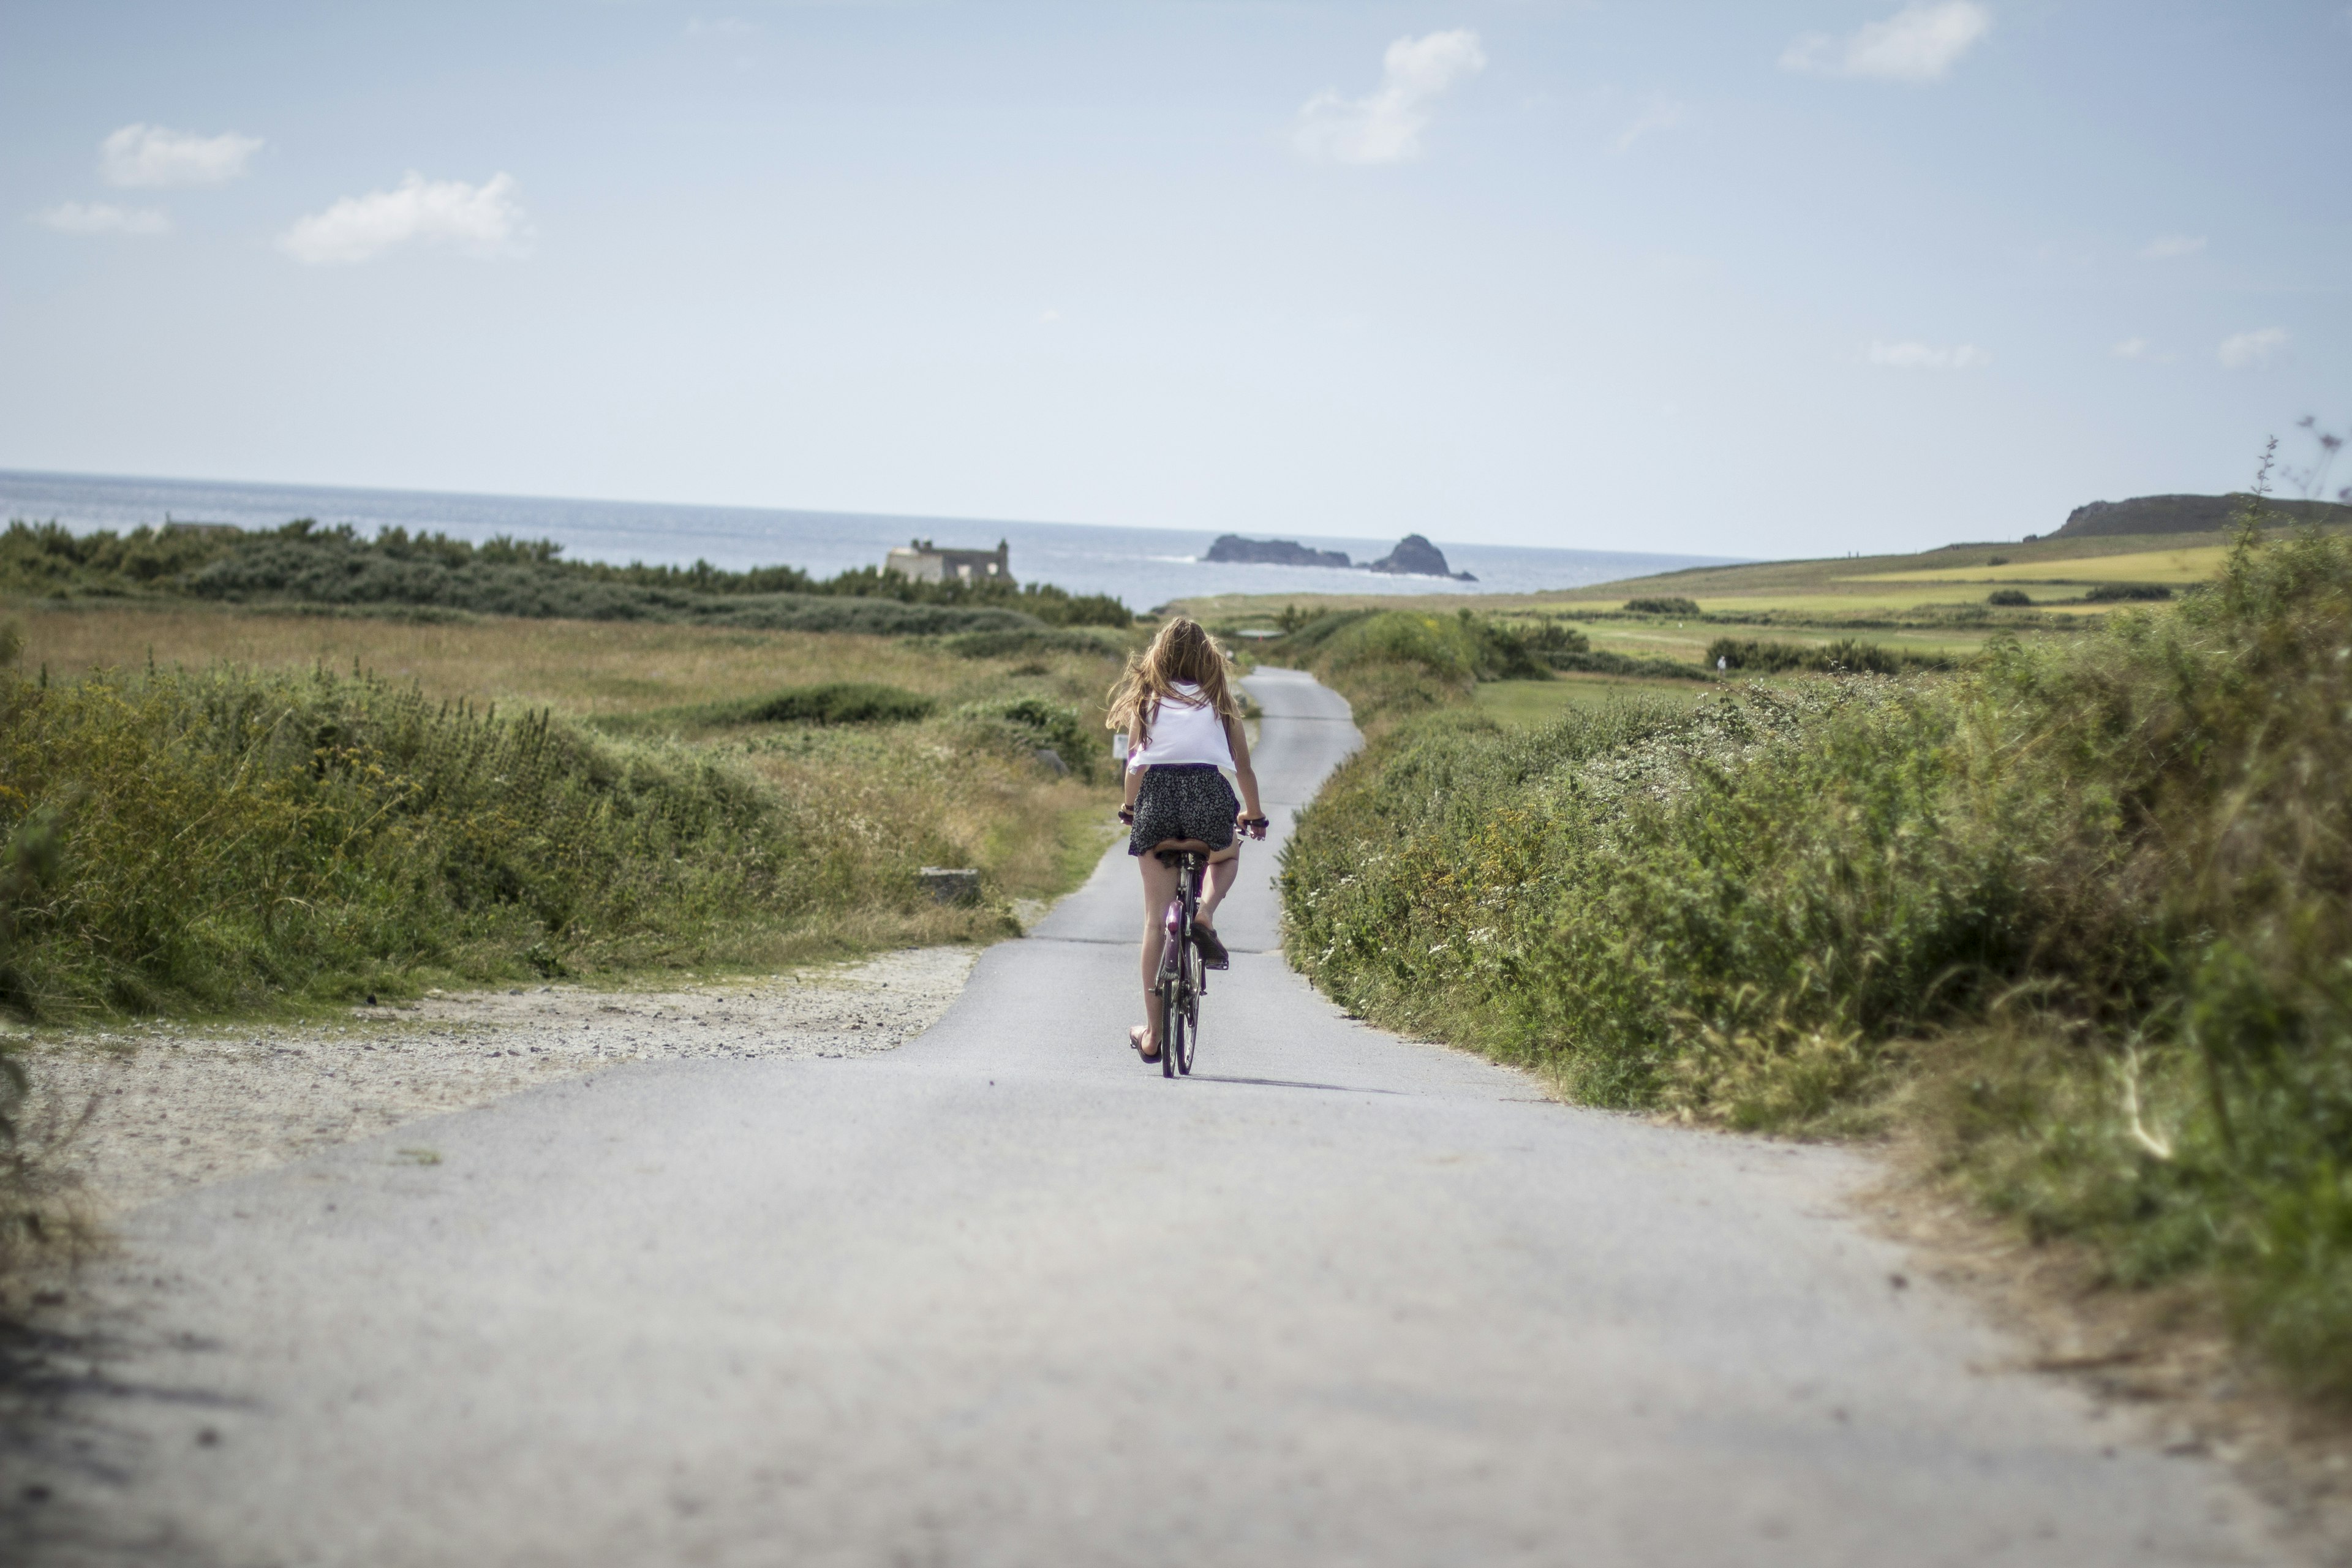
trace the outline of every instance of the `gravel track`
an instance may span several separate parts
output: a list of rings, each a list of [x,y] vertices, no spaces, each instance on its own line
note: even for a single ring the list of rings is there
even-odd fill
[[[411,1005],[352,1009],[349,1021],[226,1030],[161,1026],[42,1039],[32,1065],[40,1097],[27,1118],[36,1126],[92,1110],[62,1159],[102,1218],[174,1193],[272,1168],[430,1116],[473,1109],[551,1081],[635,1062],[861,1056],[892,1048],[929,1028],[961,993],[979,952],[963,947],[892,952],[867,961],[755,979],[730,979],[669,989],[607,992],[570,985],[448,994],[436,992]]]

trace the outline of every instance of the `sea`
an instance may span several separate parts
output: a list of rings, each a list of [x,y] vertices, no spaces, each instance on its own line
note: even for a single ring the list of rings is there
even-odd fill
[[[1516,594],[1575,587],[1726,561],[1721,557],[1496,545],[1432,536],[1454,571],[1471,573],[1475,582],[1322,568],[1211,563],[1202,559],[1223,529],[1177,529],[197,480],[0,470],[0,517],[30,522],[54,521],[79,532],[177,521],[270,528],[304,517],[326,525],[348,523],[367,535],[387,526],[441,532],[478,542],[498,535],[555,541],[568,560],[686,564],[700,560],[728,570],[784,563],[821,576],[879,563],[886,550],[920,537],[951,548],[988,548],[1007,541],[1015,579],[1113,595],[1140,610],[1178,599],[1225,594]],[[1248,537],[1291,537],[1365,563],[1387,554],[1395,538],[1286,534],[1275,531]]]

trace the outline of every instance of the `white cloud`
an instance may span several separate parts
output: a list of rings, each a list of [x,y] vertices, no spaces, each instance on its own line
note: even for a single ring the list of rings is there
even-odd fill
[[[1688,113],[1686,105],[1660,99],[1649,105],[1611,140],[1610,150],[1616,154],[1623,154],[1643,136],[1652,132],[1673,129],[1685,123]]]
[[[37,215],[37,221],[56,232],[88,236],[109,235],[137,237],[156,237],[171,232],[172,225],[167,214],[156,209],[127,209],[109,204],[66,202]]]
[[[153,187],[215,184],[241,176],[251,155],[264,144],[262,139],[232,132],[208,137],[134,122],[111,132],[100,144],[100,173],[106,183],[121,187]]]
[[[528,217],[514,199],[515,180],[502,172],[478,186],[457,181],[430,182],[412,171],[395,189],[341,199],[324,211],[299,218],[278,241],[281,250],[307,264],[357,263],[407,243],[444,244],[480,258],[523,254],[532,234]]]
[[[2149,340],[2140,337],[2130,337],[2116,342],[2110,351],[2113,357],[2129,361],[2165,363],[2171,363],[2175,357],[2172,353],[2159,350]]]
[[[2173,234],[2156,237],[2139,252],[2142,258],[2153,260],[2170,259],[2195,254],[2203,250],[2207,244],[2207,237]]]
[[[1465,29],[1397,39],[1385,50],[1381,86],[1368,97],[1349,100],[1334,89],[1318,94],[1300,109],[1294,134],[1295,146],[1309,158],[1358,164],[1389,163],[1418,157],[1433,101],[1458,81],[1480,70],[1487,63],[1475,34]]]
[[[1780,58],[1782,68],[1813,74],[1912,82],[1937,80],[1990,30],[1993,17],[1987,7],[1971,0],[1943,0],[1910,5],[1889,19],[1867,24],[1842,40],[1824,34],[1810,34],[1791,43]]]
[[[2233,370],[2257,369],[2268,365],[2283,356],[2288,339],[2283,329],[2272,327],[2231,334],[2221,343],[2217,352],[2219,361],[2224,367]]]
[[[1969,343],[1945,348],[1914,341],[1893,342],[1878,341],[1872,342],[1866,356],[1869,363],[1884,367],[1908,370],[1947,371],[1978,369],[1991,363],[1990,353]]]

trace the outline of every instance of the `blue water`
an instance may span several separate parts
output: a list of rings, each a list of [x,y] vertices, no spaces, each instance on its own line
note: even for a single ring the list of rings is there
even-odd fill
[[[944,547],[989,547],[1007,539],[1015,578],[1055,584],[1075,592],[1112,594],[1139,610],[1181,597],[1227,593],[1521,593],[1578,586],[1718,562],[1724,558],[1501,546],[1434,539],[1454,570],[1475,574],[1476,584],[1314,568],[1209,563],[1199,560],[1220,531],[1139,528],[58,474],[0,470],[0,514],[10,520],[60,522],[77,531],[121,530],[173,520],[269,528],[299,517],[353,525],[367,534],[387,525],[439,531],[478,542],[498,534],[555,540],[570,559],[684,564],[700,559],[728,569],[786,563],[822,576],[880,562],[886,549],[921,535]],[[1312,536],[1311,543],[1367,562],[1388,553],[1394,539]]]

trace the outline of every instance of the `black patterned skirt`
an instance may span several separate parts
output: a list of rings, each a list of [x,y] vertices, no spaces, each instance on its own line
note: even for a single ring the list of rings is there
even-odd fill
[[[1240,804],[1232,786],[1215,764],[1156,764],[1147,769],[1139,789],[1129,843],[1129,855],[1140,858],[1169,839],[1194,839],[1219,850],[1233,843]]]

